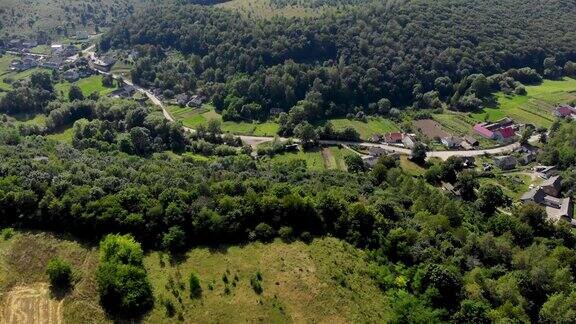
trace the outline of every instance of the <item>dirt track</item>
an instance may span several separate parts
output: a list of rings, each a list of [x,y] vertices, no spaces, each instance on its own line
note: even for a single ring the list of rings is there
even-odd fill
[[[2,310],[0,319],[0,323],[5,324],[20,323],[41,324],[58,324],[62,323],[62,305],[63,301],[58,301],[50,298],[49,286],[45,283],[38,283],[32,285],[15,287],[5,295],[2,304]]]

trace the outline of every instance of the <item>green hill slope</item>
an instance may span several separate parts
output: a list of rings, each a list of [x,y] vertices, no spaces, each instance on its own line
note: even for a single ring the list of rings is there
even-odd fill
[[[179,318],[184,321],[229,323],[234,322],[361,322],[386,320],[388,312],[387,300],[369,275],[370,264],[367,260],[364,252],[336,239],[317,239],[309,245],[300,242],[288,244],[277,241],[269,244],[254,243],[239,247],[225,247],[221,249],[198,248],[192,250],[178,263],[171,263],[167,255],[154,252],[148,254],[145,259],[145,266],[154,289],[156,301],[154,308],[142,321],[149,323],[163,323],[174,322]],[[98,253],[96,248],[46,234],[17,233],[11,238],[0,241],[0,293],[6,297],[1,309],[4,315],[22,311],[27,316],[43,316],[41,312],[35,313],[35,303],[55,304],[54,311],[65,322],[74,323],[105,322],[109,320],[99,305],[95,274],[98,261]],[[31,302],[23,310],[17,301],[22,290],[40,293],[46,286],[47,278],[44,272],[46,264],[55,255],[71,263],[77,279],[72,290],[61,299],[47,293]],[[191,272],[198,274],[202,290],[202,298],[190,299],[188,279]],[[257,294],[252,287],[250,281],[258,271],[261,275],[262,294]],[[166,311],[167,302],[175,308],[173,314]]]

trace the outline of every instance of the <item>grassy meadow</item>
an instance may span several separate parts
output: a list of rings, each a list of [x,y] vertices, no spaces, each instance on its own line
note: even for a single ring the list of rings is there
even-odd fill
[[[327,7],[312,9],[314,8],[307,8],[300,6],[287,6],[283,8],[277,8],[271,4],[270,0],[232,0],[216,5],[218,7],[236,11],[251,18],[264,18],[268,19],[276,17],[311,17],[318,16],[330,9]]]
[[[301,160],[305,162],[307,169],[318,171],[331,170],[337,170],[346,171],[347,167],[344,158],[347,155],[352,154],[356,154],[344,148],[333,146],[328,146],[304,151],[300,150],[295,152],[287,152],[276,155],[270,158],[266,158],[271,164],[283,164],[290,163],[297,160]],[[269,145],[269,143],[264,143],[263,145]]]
[[[347,127],[351,127],[358,131],[360,135],[361,139],[365,140],[369,139],[372,135],[377,134],[382,134],[390,132],[398,131],[401,129],[393,121],[380,117],[368,117],[366,122],[355,120],[343,118],[330,119],[330,122],[334,125],[334,129],[341,130]]]
[[[561,80],[544,80],[541,85],[526,86],[527,96],[507,95],[499,92],[495,97],[497,105],[493,107],[487,107],[482,112],[471,114],[472,119],[476,121],[483,121],[485,120],[494,121],[507,116],[512,118],[520,122],[533,124],[540,127],[550,127],[554,120],[553,110],[559,103],[567,103],[576,100],[576,79],[566,77]]]
[[[198,322],[263,322],[267,323],[290,322],[360,322],[372,320],[385,321],[387,308],[384,297],[366,273],[369,264],[366,260],[364,253],[336,239],[317,239],[309,245],[299,242],[288,244],[277,241],[271,244],[253,243],[240,247],[224,247],[220,249],[198,248],[187,253],[185,261],[175,265],[170,264],[166,255],[152,253],[146,257],[145,265],[149,272],[156,296],[172,302],[177,310],[174,316]],[[203,296],[199,299],[191,299],[187,288],[179,288],[180,282],[186,286],[190,272],[199,275]],[[169,322],[164,308],[158,305],[144,321],[152,323]],[[250,281],[257,273],[261,273],[262,293],[258,294],[252,287]]]
[[[106,96],[112,92],[116,89],[115,85],[109,88],[102,85],[102,75],[92,75],[92,76],[85,78],[79,80],[73,83],[65,82],[59,83],[55,85],[55,90],[57,94],[64,98],[67,98],[70,87],[74,84],[78,86],[81,89],[84,96],[89,96],[91,93],[96,92],[102,96]]]
[[[285,243],[278,240],[272,243],[252,243],[241,246],[224,246],[217,248],[200,247],[191,250],[175,263],[168,255],[157,252],[150,252],[145,256],[144,264],[156,298],[154,308],[142,319],[142,323],[205,322],[229,323],[234,322],[361,322],[374,321],[383,322],[388,319],[388,306],[386,298],[369,274],[371,264],[364,252],[334,238],[321,238],[307,245],[301,242]],[[95,272],[98,265],[97,246],[43,233],[33,233],[3,230],[0,236],[0,294],[10,295],[16,287],[33,287],[39,283],[46,283],[45,266],[50,259],[57,256],[71,263],[74,273],[74,286],[66,295],[46,295],[46,300],[61,302],[62,307],[59,311],[62,321],[68,323],[112,323],[99,305]],[[201,297],[196,299],[190,297],[188,282],[190,272],[199,275],[202,292]],[[258,272],[261,277],[262,292],[258,294],[252,287],[250,281]],[[174,313],[167,314],[165,306],[168,300],[174,307]],[[2,311],[6,312],[12,305],[2,304]],[[23,309],[9,309],[15,312]],[[40,305],[27,306],[45,307]]]
[[[241,135],[268,136],[275,136],[278,130],[278,124],[271,122],[258,123],[256,122],[242,122],[222,121],[221,115],[216,112],[213,107],[209,105],[205,105],[201,108],[181,107],[172,105],[167,107],[171,115],[177,120],[182,121],[183,125],[187,127],[194,128],[203,124],[207,124],[209,120],[213,119],[221,121],[221,127],[223,131]]]

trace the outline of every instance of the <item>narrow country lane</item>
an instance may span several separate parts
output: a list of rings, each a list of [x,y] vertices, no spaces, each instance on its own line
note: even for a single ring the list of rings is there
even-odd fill
[[[445,160],[452,156],[469,157],[481,156],[486,154],[493,155],[505,154],[511,152],[520,147],[519,141],[508,145],[487,149],[463,151],[431,151],[427,152],[427,158],[437,158]],[[358,145],[364,147],[377,147],[394,152],[407,155],[411,154],[411,150],[406,148],[392,145],[363,142],[354,142],[334,140],[320,140],[320,144],[333,145]],[[158,106],[162,110],[164,118],[170,121],[175,121],[175,120],[160,99],[159,99],[150,91],[134,84],[130,81],[125,79],[120,75],[112,74],[115,79],[122,79],[125,84],[136,87],[136,90],[146,95],[154,105]],[[241,139],[245,144],[253,146],[267,142],[272,141],[275,137],[235,135],[236,137]],[[95,45],[92,45],[83,51],[84,55],[90,59],[95,58]],[[529,140],[530,144],[538,141],[540,135],[533,135]],[[196,130],[188,127],[183,128],[190,133]],[[95,69],[94,70],[101,74],[111,74]],[[285,138],[280,137],[278,138],[284,140]]]

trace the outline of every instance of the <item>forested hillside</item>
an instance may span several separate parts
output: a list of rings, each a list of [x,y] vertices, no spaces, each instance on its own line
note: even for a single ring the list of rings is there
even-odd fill
[[[565,62],[576,59],[576,40],[573,22],[576,17],[575,1],[492,0],[472,1],[451,0],[435,1],[415,1],[370,3],[311,18],[250,19],[237,13],[223,9],[192,6],[162,6],[139,14],[115,27],[101,42],[100,49],[139,47],[145,55],[137,63],[132,74],[134,80],[143,85],[162,89],[167,97],[201,88],[211,94],[216,108],[223,111],[223,117],[228,120],[267,119],[272,108],[293,112],[289,118],[296,124],[302,120],[314,121],[329,116],[345,116],[349,114],[388,114],[391,107],[437,107],[442,100],[458,110],[474,109],[490,89],[469,89],[479,73],[492,77],[487,86],[498,90],[503,80],[518,73],[500,74],[511,69],[528,67],[548,78],[556,78],[562,75]],[[185,56],[174,55],[169,48]]]
[[[277,8],[305,7],[319,14],[297,18],[278,16],[268,19],[214,6],[220,0],[10,1],[0,4],[0,26],[7,37],[14,31],[50,40],[55,35],[68,41],[71,31],[107,26],[94,54],[90,49],[62,60],[83,61],[53,69],[35,65],[16,71],[31,56],[27,48],[2,53],[3,85],[0,100],[0,323],[8,317],[27,322],[132,322],[272,322],[511,323],[576,323],[576,232],[568,212],[552,219],[545,207],[559,209],[576,193],[576,111],[573,107],[576,90],[576,0],[414,0],[392,1],[328,0],[269,0]],[[475,133],[475,124],[512,116],[491,137]],[[537,187],[548,203],[519,197]],[[468,148],[448,147],[446,140],[469,143]],[[571,113],[560,119],[558,104]],[[276,132],[298,138],[267,137]],[[557,171],[563,178],[556,178],[542,170]],[[512,170],[503,162],[514,159]]]

